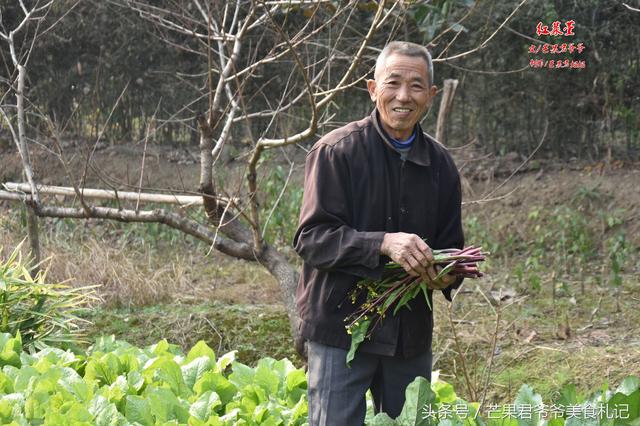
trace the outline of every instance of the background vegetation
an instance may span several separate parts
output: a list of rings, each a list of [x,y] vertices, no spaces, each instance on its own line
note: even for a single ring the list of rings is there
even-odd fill
[[[550,156],[563,159],[576,158],[601,159],[611,150],[615,158],[639,158],[639,119],[640,39],[640,14],[632,12],[617,0],[533,0],[525,3],[502,29],[482,48],[466,56],[437,63],[435,81],[440,87],[444,78],[459,79],[449,142],[455,147],[474,141],[486,152],[529,154],[537,145],[548,121],[547,143],[541,149]],[[166,30],[138,17],[136,13],[117,2],[83,0],[70,10],[75,1],[65,0],[57,4],[48,19],[54,21],[64,15],[64,19],[47,36],[39,38],[29,69],[29,95],[44,113],[53,115],[78,137],[93,139],[104,130],[104,139],[114,143],[130,143],[143,137],[147,125],[155,113],[162,125],[156,136],[159,141],[186,145],[196,141],[195,114],[207,108],[197,81],[206,69],[206,58],[192,38],[172,39],[173,47],[165,42]],[[408,1],[398,12],[403,20],[391,36],[428,44],[435,59],[477,48],[494,33],[519,3],[493,0]],[[334,126],[365,115],[371,109],[367,94],[362,86],[328,106],[328,113],[335,113]],[[583,43],[586,48],[582,53],[558,55],[529,54],[530,44]],[[535,69],[528,66],[532,58],[585,60],[586,69]],[[551,26],[552,22],[575,20],[575,36],[535,36],[537,22]],[[244,88],[250,94],[274,77],[282,87],[289,82],[278,80],[292,65],[284,61],[272,66],[270,74],[251,82],[256,86]],[[292,31],[310,15],[310,7],[291,7],[284,26]],[[7,26],[20,17],[18,4],[11,2],[3,6],[3,20]],[[233,140],[238,142],[260,132],[260,120],[251,122],[255,129],[238,131]],[[366,1],[354,13],[364,26],[373,12]],[[298,110],[287,114],[292,128],[309,111]],[[331,2],[321,7],[319,19],[329,19],[332,9]],[[372,66],[377,51],[371,50],[362,69]],[[252,37],[278,37],[274,33],[257,31]],[[389,34],[378,34],[375,46],[380,47]],[[8,53],[4,45],[1,60],[7,66]],[[432,114],[425,128],[435,128],[435,120]],[[266,103],[262,97],[256,97],[251,102]],[[440,38],[432,39],[444,29],[449,29]]]

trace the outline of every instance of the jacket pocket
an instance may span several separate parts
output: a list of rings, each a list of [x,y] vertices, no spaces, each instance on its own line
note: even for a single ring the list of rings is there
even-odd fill
[[[332,285],[325,294],[323,301],[324,304],[327,309],[332,311],[338,309],[340,304],[344,301],[347,303],[346,298],[347,300],[347,294],[344,293],[341,288],[338,288]]]

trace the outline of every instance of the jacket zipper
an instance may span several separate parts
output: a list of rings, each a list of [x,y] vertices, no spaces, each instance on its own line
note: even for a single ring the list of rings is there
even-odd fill
[[[400,173],[398,193],[399,194],[400,214],[399,226],[399,230],[402,231],[402,227],[403,225],[405,212],[404,203],[403,191],[404,187],[403,183],[404,179],[404,171],[406,159],[401,158]]]

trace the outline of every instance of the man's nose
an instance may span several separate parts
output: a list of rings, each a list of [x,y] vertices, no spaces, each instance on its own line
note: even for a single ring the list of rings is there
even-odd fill
[[[406,101],[410,100],[410,93],[408,85],[401,85],[398,89],[398,90],[396,94],[396,98],[400,101]]]

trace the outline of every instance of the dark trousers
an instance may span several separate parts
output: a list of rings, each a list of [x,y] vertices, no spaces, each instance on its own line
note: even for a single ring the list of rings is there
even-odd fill
[[[308,341],[308,385],[309,425],[346,426],[363,425],[366,413],[366,403],[365,396],[367,389],[371,389],[376,413],[384,412],[394,419],[400,414],[405,401],[405,388],[419,375],[430,380],[432,356],[430,351],[410,359],[357,352],[350,369],[346,364],[346,350]]]

